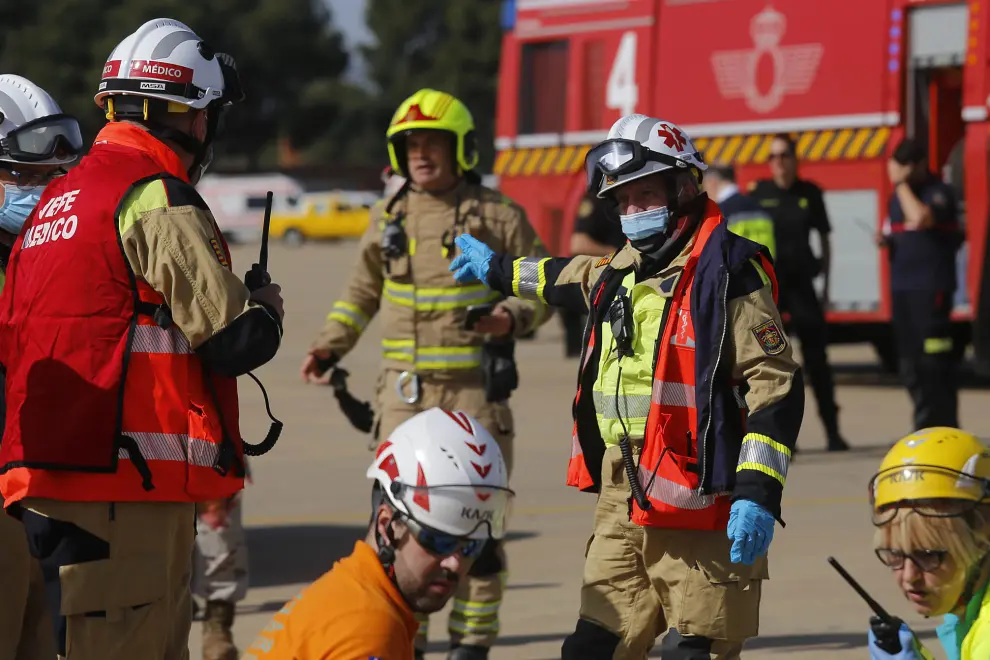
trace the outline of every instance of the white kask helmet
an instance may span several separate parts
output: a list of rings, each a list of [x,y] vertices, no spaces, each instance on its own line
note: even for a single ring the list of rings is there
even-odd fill
[[[450,411],[434,407],[416,415],[397,427],[379,447],[366,476],[378,482],[394,508],[422,525],[453,536],[480,540],[499,539],[504,536],[509,506],[514,493],[508,487],[507,469],[497,442],[477,420],[461,411]]]
[[[202,110],[215,103],[226,105],[243,100],[243,92],[240,86],[233,60],[230,56],[216,52],[186,25],[176,20],[161,18],[149,21],[121,42],[112,52],[105,65],[95,102],[111,116],[113,108],[107,106],[107,98],[120,95],[154,99]]]
[[[673,170],[681,172],[703,172],[708,168],[699,152],[688,135],[674,123],[640,114],[623,116],[615,122],[609,131],[607,139],[590,150],[586,160],[589,188],[598,187],[598,197],[603,198],[613,189],[634,180],[657,173]]]
[[[22,164],[39,165],[63,165],[76,161],[83,147],[82,137],[77,119],[63,113],[60,107],[47,92],[26,78],[10,74],[0,75],[0,161]]]

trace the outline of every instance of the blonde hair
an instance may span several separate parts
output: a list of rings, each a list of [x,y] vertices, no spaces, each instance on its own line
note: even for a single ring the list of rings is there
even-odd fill
[[[990,528],[988,510],[984,505],[977,509],[958,516],[948,517],[924,516],[907,507],[898,509],[892,519],[877,528],[874,537],[874,548],[887,548],[909,554],[918,550],[947,550],[961,569],[967,570],[990,551]]]

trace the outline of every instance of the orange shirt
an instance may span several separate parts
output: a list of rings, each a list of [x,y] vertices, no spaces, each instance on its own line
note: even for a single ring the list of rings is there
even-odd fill
[[[242,656],[243,660],[412,660],[414,653],[414,639],[418,625],[413,613],[385,572],[374,550],[362,541],[357,541],[353,554],[336,562],[332,569],[304,590],[278,612]]]

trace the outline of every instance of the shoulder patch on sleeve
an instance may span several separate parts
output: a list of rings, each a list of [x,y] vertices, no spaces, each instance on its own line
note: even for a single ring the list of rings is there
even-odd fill
[[[611,262],[615,255],[615,253],[612,253],[598,260],[595,264],[594,268],[599,268],[603,267],[607,265]]]
[[[750,329],[762,349],[766,354],[771,356],[780,354],[786,347],[786,341],[782,333],[778,327],[774,319],[770,319]]]
[[[594,210],[594,204],[590,199],[584,198],[578,208],[578,218],[584,218],[590,216]]]
[[[172,208],[187,206],[191,206],[205,210],[208,210],[208,206],[194,186],[177,178],[169,176],[162,179],[168,198],[168,206]]]

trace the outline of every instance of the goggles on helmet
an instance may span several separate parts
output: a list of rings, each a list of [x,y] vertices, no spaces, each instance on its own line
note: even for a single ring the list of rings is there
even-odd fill
[[[77,120],[69,115],[59,114],[42,117],[26,123],[11,131],[4,138],[0,139],[0,157],[26,163],[45,161],[53,158],[66,159],[79,155],[83,147],[83,140]]]
[[[941,466],[922,464],[906,464],[888,468],[877,473],[871,480],[869,487],[869,495],[872,513],[872,521],[875,526],[881,526],[891,521],[900,509],[908,509],[921,516],[935,518],[947,518],[963,516],[990,500],[990,481],[953,469]],[[959,488],[965,488],[974,491],[973,497],[951,497],[944,493],[929,498],[903,499],[877,505],[877,491],[889,485],[883,482],[894,483],[914,480],[929,482],[941,481]]]
[[[485,541],[480,539],[474,539],[455,536],[426,527],[409,516],[403,516],[403,520],[421,547],[437,557],[448,557],[458,553],[469,559],[473,559],[481,554]]]
[[[589,188],[598,185],[602,176],[617,177],[640,170],[650,161],[666,164],[672,167],[689,168],[690,164],[678,158],[650,150],[635,140],[618,138],[607,140],[597,145],[590,150],[586,158],[587,181]]]

